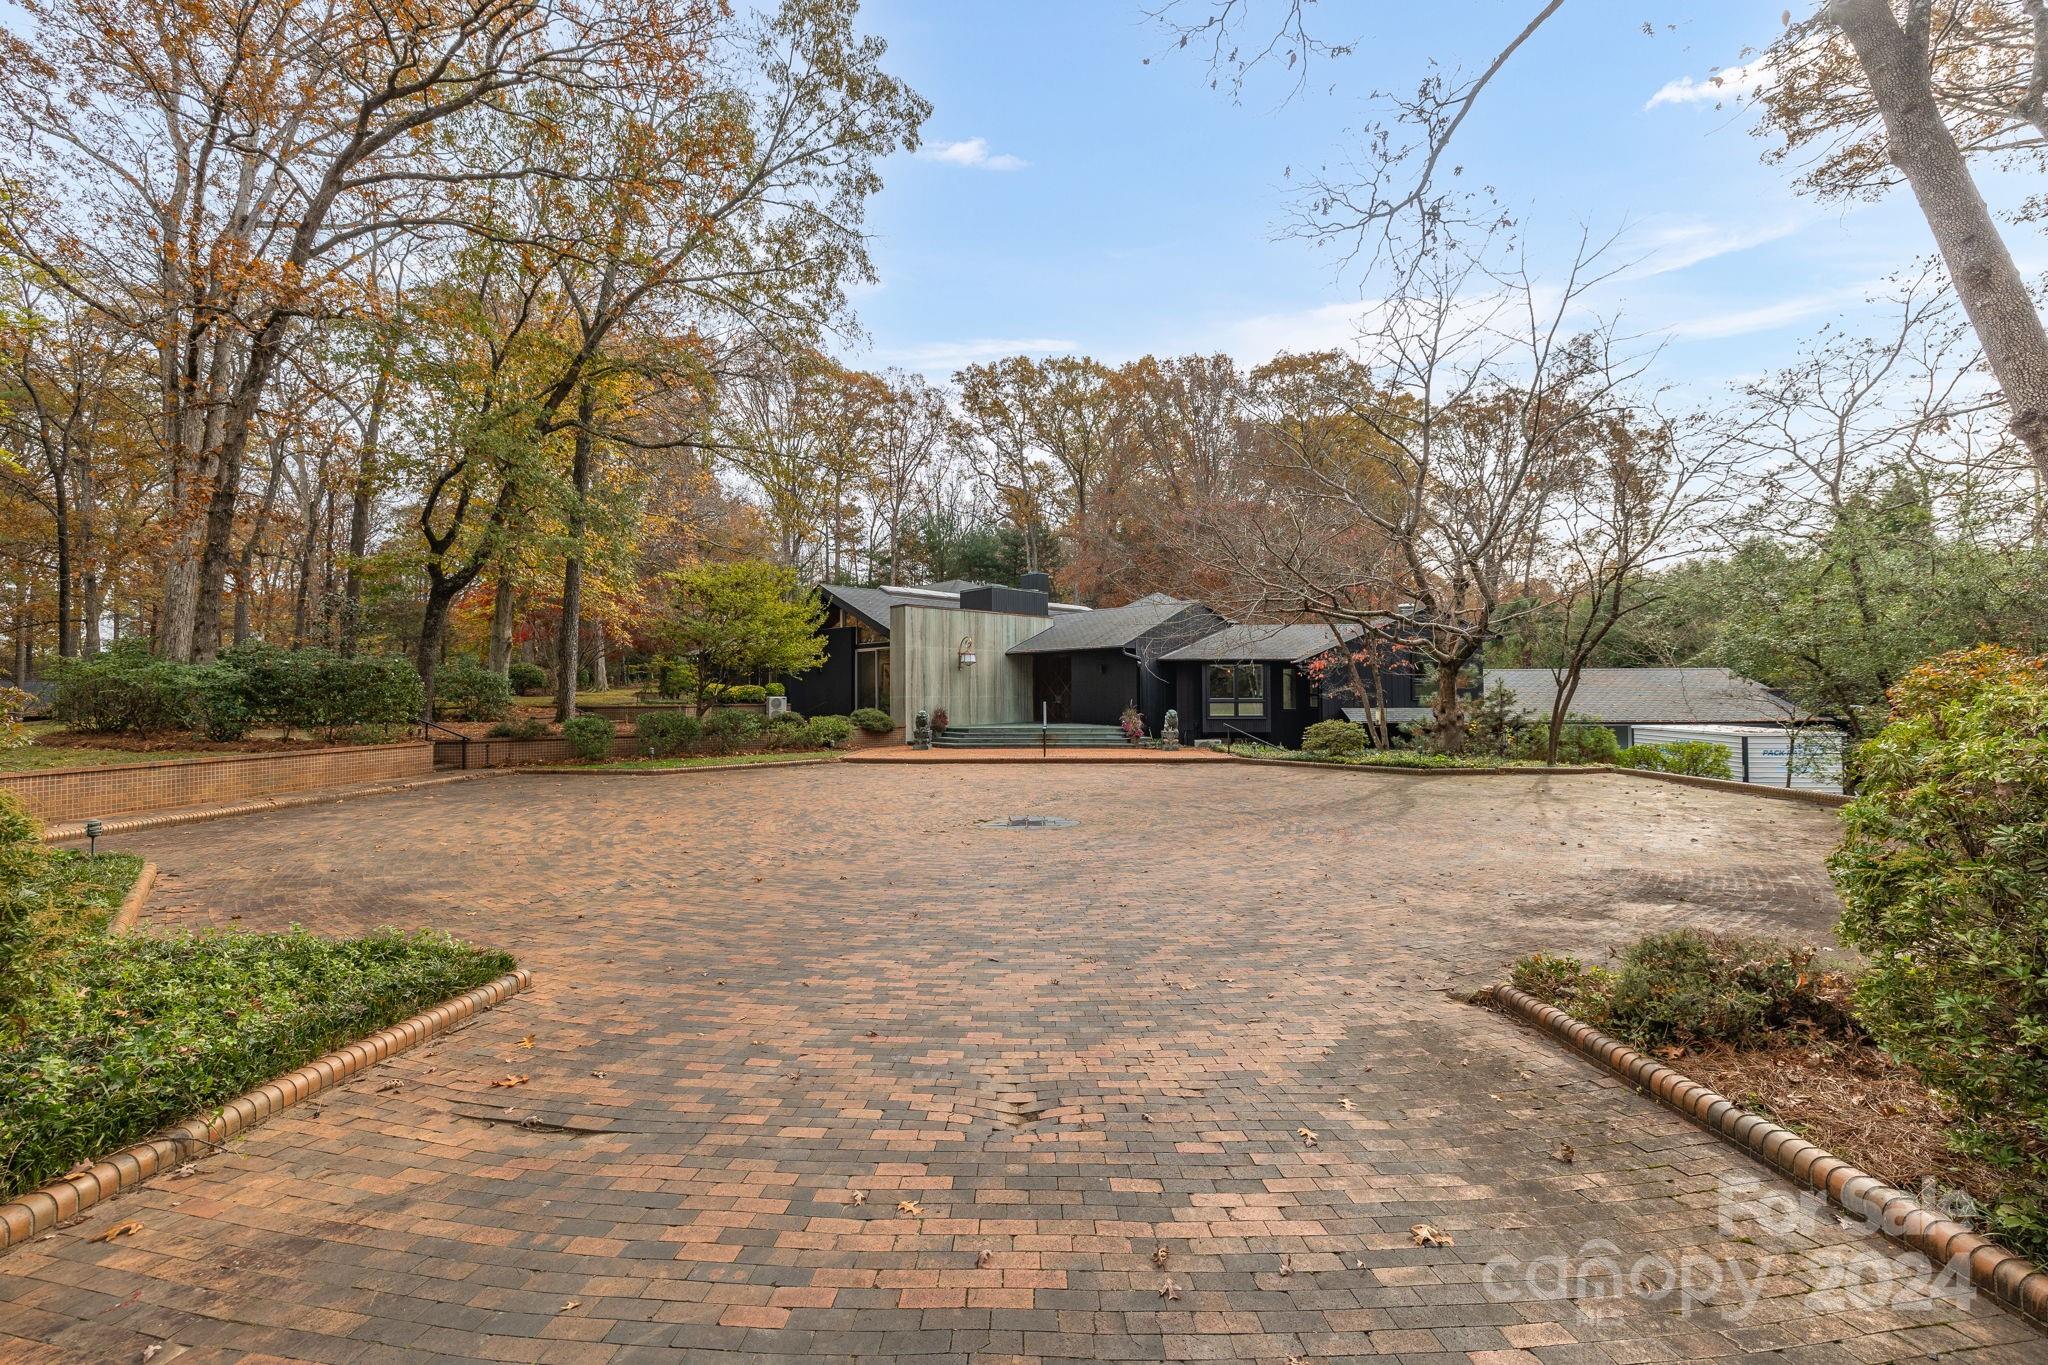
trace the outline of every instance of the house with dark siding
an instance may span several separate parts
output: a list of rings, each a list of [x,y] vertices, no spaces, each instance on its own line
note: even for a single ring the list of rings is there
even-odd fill
[[[827,660],[820,668],[785,682],[792,707],[805,714],[842,714],[863,706],[883,710],[906,728],[919,710],[944,713],[957,727],[1115,727],[1127,706],[1142,713],[1148,734],[1157,735],[1169,710],[1178,714],[1182,740],[1245,738],[1296,747],[1307,725],[1340,715],[1349,670],[1338,634],[1327,626],[1238,624],[1200,603],[1155,593],[1121,606],[1098,609],[1053,602],[1045,575],[1025,575],[1016,587],[958,581],[869,588],[828,585],[818,590],[826,609]],[[1411,703],[1415,683],[1409,670],[1389,666],[1374,685],[1390,706]],[[1362,632],[1353,626],[1343,641],[1356,641]]]

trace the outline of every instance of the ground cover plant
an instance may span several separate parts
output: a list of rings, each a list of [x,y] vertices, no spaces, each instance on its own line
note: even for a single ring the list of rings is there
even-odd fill
[[[506,954],[467,947],[443,936],[384,931],[354,940],[328,941],[298,930],[277,934],[221,932],[163,937],[105,932],[109,919],[139,872],[140,860],[120,854],[88,855],[44,846],[35,823],[13,798],[0,793],[0,1198],[22,1193],[72,1168],[220,1103],[339,1046],[491,979],[514,965]]]
[[[226,932],[158,937],[140,934],[97,936],[67,957],[62,975],[27,1016],[25,1029],[0,1054],[0,1195],[18,1194],[123,1145],[204,1110],[345,1044],[490,980],[513,966],[509,955],[464,946],[444,936],[386,931],[336,942],[295,930],[276,934]]]
[[[1511,973],[1512,984],[1578,1019],[1650,1053],[1704,1085],[1962,1219],[1993,1233],[2018,1250],[2038,1257],[2048,1248],[2023,1215],[2031,1200],[2026,1175],[1987,1158],[1969,1142],[1954,1142],[1964,1120],[1964,1109],[1923,1070],[1880,1046],[1857,1009],[1868,977],[1821,962],[1813,949],[1759,938],[1715,935],[1689,929],[1645,936],[1600,963],[1541,953],[1519,959]]]

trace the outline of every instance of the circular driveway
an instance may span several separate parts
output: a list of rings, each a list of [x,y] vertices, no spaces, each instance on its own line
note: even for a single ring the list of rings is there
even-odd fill
[[[1754,1203],[1790,1186],[1556,1046],[1456,997],[1533,948],[1598,952],[1649,929],[1685,924],[1825,940],[1835,907],[1821,864],[1835,821],[1825,809],[1611,776],[1448,778],[1218,764],[1135,766],[849,765],[614,778],[517,775],[152,832],[121,841],[165,872],[142,928],[425,926],[512,950],[537,978],[530,992],[66,1229],[0,1258],[0,1359],[197,1360],[260,1353],[317,1360],[935,1359],[1312,1360],[1370,1357],[1499,1365],[1612,1365],[1768,1352],[1781,1361],[2048,1360],[2042,1338],[1991,1304],[1926,1299],[1919,1260],[1816,1209],[1759,1220]],[[1024,814],[1062,817],[1071,827],[985,828]],[[116,1217],[143,1229],[110,1244],[88,1239]]]

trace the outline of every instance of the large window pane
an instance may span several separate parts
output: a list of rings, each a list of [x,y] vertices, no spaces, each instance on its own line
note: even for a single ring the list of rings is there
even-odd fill
[[[1265,713],[1263,694],[1264,668],[1260,665],[1241,665],[1235,670],[1237,675],[1237,713],[1240,718],[1252,718],[1263,717]]]

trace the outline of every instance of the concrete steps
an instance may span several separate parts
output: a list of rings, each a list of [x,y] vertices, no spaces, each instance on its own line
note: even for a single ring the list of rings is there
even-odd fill
[[[1062,723],[1043,727],[1032,724],[953,726],[934,740],[934,747],[953,749],[982,748],[1123,748],[1128,743],[1117,726]]]

